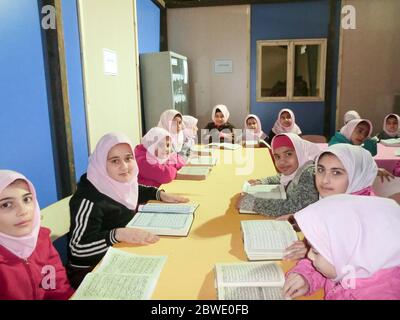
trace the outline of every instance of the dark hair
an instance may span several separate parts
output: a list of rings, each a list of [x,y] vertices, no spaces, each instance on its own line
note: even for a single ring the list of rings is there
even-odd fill
[[[398,121],[398,118],[393,114],[391,114],[391,115],[387,117],[386,121],[390,119],[396,119],[394,120]]]
[[[218,108],[215,110],[215,114],[218,112],[222,113],[222,111]]]

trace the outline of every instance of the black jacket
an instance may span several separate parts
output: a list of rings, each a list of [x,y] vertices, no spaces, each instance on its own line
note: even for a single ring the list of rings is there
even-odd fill
[[[91,182],[87,178],[85,173],[79,181],[77,190],[69,202],[71,219],[70,230],[68,234],[68,250],[69,264],[74,267],[88,267],[95,266],[105,254],[109,247],[118,242],[115,237],[116,228],[123,228],[134,217],[135,211],[129,209],[120,203],[99,192]],[[147,202],[149,200],[159,200],[159,193],[162,191],[157,188],[139,185],[138,200],[139,204]]]

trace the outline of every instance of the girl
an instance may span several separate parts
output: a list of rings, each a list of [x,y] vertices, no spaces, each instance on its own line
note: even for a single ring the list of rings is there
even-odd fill
[[[244,123],[244,128],[243,143],[246,144],[246,142],[255,142],[260,146],[268,146],[267,142],[268,138],[268,137],[262,130],[261,122],[258,116],[257,116],[253,114],[250,114],[245,118]]]
[[[50,229],[40,227],[40,210],[33,184],[22,175],[14,171],[0,170],[0,296],[0,300],[21,299],[26,300],[49,299],[67,299],[73,294],[73,290],[69,284],[66,273],[59,256],[50,239]]]
[[[348,110],[344,115],[344,125],[346,125],[349,121],[357,119],[361,119],[361,118],[358,112],[354,110]]]
[[[189,115],[185,115],[183,116],[184,134],[184,141],[182,149],[179,153],[186,160],[190,155],[192,146],[193,146],[198,143],[197,142],[197,136],[198,126],[197,128],[198,119],[195,118]]]
[[[390,139],[396,138],[400,138],[400,133],[399,129],[400,117],[396,114],[392,113],[387,115],[384,119],[383,124],[383,129],[377,136],[379,140]]]
[[[269,143],[271,143],[274,136],[278,134],[287,133],[293,133],[298,135],[302,134],[301,130],[295,122],[295,116],[292,110],[285,108],[287,109],[283,109],[279,112],[277,120],[275,121],[274,125],[269,134]]]
[[[252,211],[263,214],[273,216],[279,216],[295,212],[318,200],[318,193],[315,187],[314,180],[314,165],[313,161],[319,152],[318,146],[302,139],[296,134],[288,133],[275,136],[272,142],[272,150],[276,166],[280,174],[260,180],[250,180],[249,183],[254,184],[283,184],[286,190],[287,200],[277,199],[262,199],[253,197],[252,195],[246,194],[239,198],[238,206],[241,210]]]
[[[234,126],[228,122],[230,114],[226,106],[224,105],[216,105],[212,111],[212,121],[207,124],[205,128],[209,133],[205,135],[203,139],[206,143],[219,142],[223,142],[234,143]]]
[[[118,133],[109,133],[101,138],[89,160],[87,173],[81,177],[77,190],[70,201],[71,226],[68,236],[69,240],[68,257],[69,255],[68,274],[72,286],[76,288],[87,273],[91,271],[101,259],[111,245],[120,242],[136,244],[150,244],[159,241],[158,237],[146,231],[133,228],[124,228],[133,217],[138,204],[144,203],[149,200],[160,200],[166,202],[187,202],[188,199],[167,194],[162,190],[138,184],[137,180],[138,168],[134,156],[132,144],[126,135]]]
[[[370,138],[373,129],[372,124],[369,120],[363,119],[356,119],[354,120],[350,120],[346,125],[341,128],[340,132],[336,132],[329,142],[329,146],[335,144],[340,143],[344,143],[362,146],[362,147],[370,152],[374,157],[377,153],[377,144],[375,140]]]
[[[172,139],[170,134],[166,130],[156,127],[151,129],[142,139],[142,144],[135,147],[135,155],[139,171],[138,180],[140,184],[157,187],[170,182],[176,178],[177,171],[185,165],[185,160],[178,154],[174,152],[171,152],[171,145]]]
[[[354,195],[341,194],[328,197],[315,203],[295,214],[295,218],[311,247],[308,253],[308,259],[301,260],[287,275],[283,291],[285,296],[292,298],[313,293],[320,288],[324,288],[325,300],[400,299],[400,235],[398,231],[400,227],[400,207],[394,200],[377,197],[365,197]]]
[[[157,126],[164,129],[169,132],[172,139],[172,150],[177,153],[181,151],[184,143],[183,121],[181,113],[174,109],[170,109],[165,111],[161,114],[159,122]]]

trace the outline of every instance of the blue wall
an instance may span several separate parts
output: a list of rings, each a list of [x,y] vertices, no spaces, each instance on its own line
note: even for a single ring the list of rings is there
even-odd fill
[[[150,0],[140,0],[136,2],[137,9],[138,31],[138,40],[139,54],[143,53],[154,52],[160,52],[160,9]]]
[[[311,0],[307,2],[275,4],[260,4],[251,6],[251,58],[250,91],[250,108],[251,112],[259,116],[261,120],[264,131],[268,133],[276,119],[278,114],[281,109],[287,107],[293,110],[296,116],[296,121],[302,130],[304,134],[323,134],[325,102],[283,102],[269,103],[256,101],[256,71],[257,51],[256,40],[263,40],[293,39],[312,38],[328,38],[329,14],[329,5],[328,0]],[[332,104],[333,108],[331,122],[333,125],[335,120],[336,92],[336,80],[337,76],[335,71],[333,79],[327,79],[327,81],[333,81],[333,95]],[[335,58],[335,70],[337,70],[337,60],[339,39],[336,39]],[[337,24],[339,29],[339,11],[337,19]]]
[[[76,0],[62,0],[62,8],[64,35],[64,41],[65,45],[68,83],[69,98],[70,104],[70,111],[72,134],[74,155],[76,175],[77,182],[81,175],[86,172],[88,161],[88,147],[87,142],[86,119],[84,99],[83,89],[82,70],[80,51],[80,41]]]
[[[0,5],[0,87],[0,168],[19,171],[32,181],[37,191],[40,206],[44,207],[57,200],[57,196],[48,107],[41,35],[39,11],[36,1],[28,0],[1,0]]]

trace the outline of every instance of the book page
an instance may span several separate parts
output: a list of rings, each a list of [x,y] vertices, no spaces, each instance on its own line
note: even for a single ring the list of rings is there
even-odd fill
[[[205,165],[214,166],[217,162],[217,158],[215,157],[202,156],[198,157],[190,158],[188,162],[188,165]]]
[[[298,240],[297,235],[292,226],[286,221],[262,220],[253,220],[249,221],[241,221],[241,224],[244,236],[245,250],[249,252],[258,252],[256,251],[265,252],[284,251],[289,245]]]
[[[210,168],[208,167],[195,167],[185,166],[178,171],[178,174],[187,175],[208,175]]]
[[[219,287],[218,290],[218,299],[221,300],[285,300],[287,299],[283,296],[282,287]]]
[[[160,213],[151,213],[147,212],[145,213],[137,213],[133,219],[127,224],[127,227],[136,227],[140,228],[141,227],[163,229],[161,228],[172,229],[180,229],[184,227],[189,219],[192,219],[192,215],[188,214]]]
[[[178,204],[155,203],[154,203],[149,203],[145,205],[140,205],[138,209],[139,212],[147,212],[156,213],[154,212],[163,213],[172,213],[189,214],[194,213],[194,212],[197,208],[199,205],[194,203]]]
[[[266,262],[243,262],[241,263],[236,263],[216,264],[215,268],[217,283],[218,287],[223,286],[283,286],[284,282],[284,275],[282,270],[276,263]]]
[[[391,146],[395,147],[400,146],[400,138],[393,138],[391,139],[386,139],[380,140],[380,143],[386,146]]]
[[[104,273],[123,274],[134,274],[141,275],[158,276],[161,272],[163,266],[166,260],[166,256],[148,256],[138,255],[131,253],[125,252],[121,250],[110,247],[107,252],[102,261],[99,268],[94,272],[96,273],[100,272]]]
[[[154,288],[155,281],[150,276],[138,275],[119,274],[101,273],[96,272],[87,274],[72,299],[75,300],[101,300],[105,299],[110,300],[137,300],[150,299]]]
[[[207,145],[210,147],[217,147],[229,150],[235,150],[241,148],[241,145],[237,144],[227,143],[211,143]]]
[[[266,184],[250,185],[246,180],[243,185],[242,190],[243,192],[248,193],[256,197],[267,199],[286,199],[286,193],[283,186],[279,184]]]

